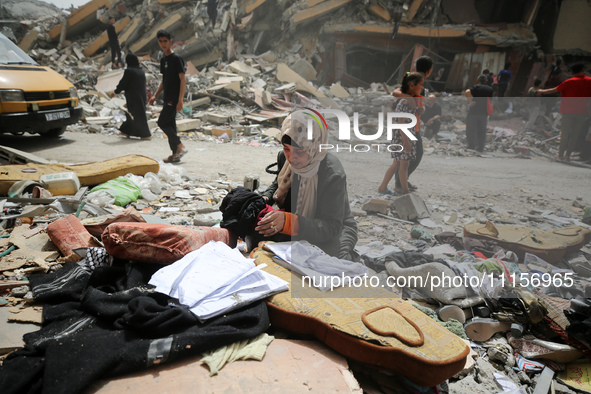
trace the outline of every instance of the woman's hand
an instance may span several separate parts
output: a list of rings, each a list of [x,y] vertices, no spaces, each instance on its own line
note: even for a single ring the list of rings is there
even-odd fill
[[[266,237],[274,235],[278,233],[283,229],[285,222],[285,211],[270,211],[257,223],[257,227],[254,228],[258,233]]]

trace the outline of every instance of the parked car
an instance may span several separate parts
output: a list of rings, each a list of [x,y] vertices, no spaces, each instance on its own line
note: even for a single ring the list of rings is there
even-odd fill
[[[79,104],[77,91],[73,84],[50,68],[41,66],[5,36],[0,33],[0,133],[11,133],[17,135],[21,135],[25,133],[40,134],[46,136],[57,137],[64,133],[67,125],[76,124],[84,112]]]

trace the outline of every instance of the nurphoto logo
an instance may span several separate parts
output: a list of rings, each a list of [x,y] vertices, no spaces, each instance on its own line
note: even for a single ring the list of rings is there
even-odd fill
[[[394,130],[401,130],[412,142],[417,140],[411,129],[417,125],[417,119],[415,115],[408,113],[394,112],[378,113],[378,123],[376,132],[372,134],[366,134],[361,132],[359,128],[359,112],[353,112],[353,122],[351,122],[350,117],[344,112],[340,110],[329,109],[315,110],[307,107],[303,110],[295,112],[300,112],[307,117],[307,137],[310,141],[313,137],[313,127],[315,122],[321,129],[328,133],[328,126],[324,115],[331,115],[336,117],[338,121],[338,141],[351,141],[351,129],[355,138],[364,141],[374,141],[382,138],[385,129],[387,141],[392,141]],[[336,144],[320,144],[319,150],[333,151],[362,152],[369,152],[372,147],[370,144],[349,144],[345,145]],[[388,152],[403,152],[403,147],[399,144],[390,144],[384,147]],[[383,144],[377,144],[378,151],[385,146]],[[408,120],[407,122],[399,123],[404,120]]]

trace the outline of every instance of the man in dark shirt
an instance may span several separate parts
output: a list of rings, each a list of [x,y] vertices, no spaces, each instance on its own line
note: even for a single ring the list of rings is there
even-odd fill
[[[185,148],[177,134],[176,121],[176,113],[182,111],[183,107],[183,101],[186,89],[186,81],[185,74],[186,68],[184,60],[171,49],[172,43],[172,36],[167,30],[159,30],[157,33],[158,42],[165,55],[161,60],[160,68],[163,78],[156,92],[149,100],[149,104],[152,105],[159,94],[163,91],[163,108],[158,120],[158,125],[167,136],[172,155],[162,160],[166,163],[178,163],[187,152]]]
[[[425,127],[425,137],[430,138],[436,137],[440,129],[441,124],[441,120],[442,110],[440,105],[436,101],[436,95],[430,94],[427,98],[425,102],[426,105],[424,114],[421,117],[421,122]]]
[[[471,88],[465,91],[465,94],[468,99],[470,106],[466,120],[466,126],[467,148],[475,150],[479,152],[483,152],[486,139],[486,131],[488,119],[487,101],[489,97],[493,97],[493,91],[491,87],[486,84],[486,76],[481,74],[478,78],[479,84],[475,85]]]
[[[118,39],[117,33],[114,26],[115,21],[115,17],[109,17],[109,23],[107,27],[107,31],[110,47],[111,48],[112,66],[113,69],[120,68],[124,67],[124,62],[121,56],[121,52],[120,45]]]

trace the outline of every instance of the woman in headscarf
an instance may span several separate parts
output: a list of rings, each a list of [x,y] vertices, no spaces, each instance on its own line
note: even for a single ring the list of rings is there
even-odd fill
[[[139,137],[143,140],[151,140],[151,133],[147,121],[145,109],[147,101],[145,72],[140,66],[139,61],[136,55],[129,53],[126,57],[127,68],[114,93],[115,94],[125,91],[126,100],[128,112],[126,112],[126,121],[120,126],[121,135],[127,138],[133,137]]]
[[[281,210],[270,211],[259,221],[255,230],[264,236],[277,238],[278,233],[295,240],[303,239],[319,247],[329,255],[348,260],[356,260],[356,255],[353,249],[357,242],[357,225],[350,208],[346,182],[346,175],[342,165],[336,156],[321,149],[322,144],[326,144],[328,139],[328,131],[312,120],[312,137],[308,138],[308,119],[313,119],[303,111],[297,111],[286,118],[282,125],[281,141],[284,149],[278,154],[277,161],[280,171],[274,183],[262,194],[269,205],[276,203]]]

